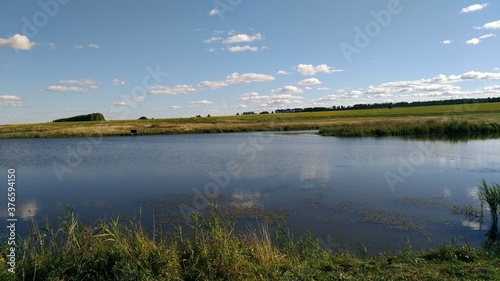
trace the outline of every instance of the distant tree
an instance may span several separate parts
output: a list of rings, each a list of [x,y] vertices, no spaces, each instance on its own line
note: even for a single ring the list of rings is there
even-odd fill
[[[84,115],[73,116],[75,117],[63,118],[54,120],[53,122],[71,122],[90,121],[105,121],[104,115],[100,113],[94,113],[90,114]]]
[[[144,116],[142,116],[137,120],[147,120],[148,118]]]
[[[237,113],[236,112],[236,116],[239,116],[241,114]]]
[[[207,117],[211,117],[210,113],[209,115],[208,113]]]

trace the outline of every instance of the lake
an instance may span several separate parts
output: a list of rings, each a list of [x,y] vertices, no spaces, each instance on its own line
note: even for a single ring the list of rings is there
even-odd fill
[[[0,139],[0,164],[4,187],[0,197],[3,205],[7,206],[6,189],[7,169],[16,168],[16,214],[23,227],[31,225],[32,219],[41,220],[47,216],[52,219],[62,215],[68,203],[73,206],[80,219],[94,223],[99,219],[119,216],[140,219],[145,226],[150,227],[155,219],[156,227],[167,226],[173,221],[183,223],[183,215],[195,210],[206,210],[206,200],[215,199],[235,214],[242,214],[240,225],[256,222],[248,214],[257,214],[261,217],[271,214],[284,215],[283,224],[297,236],[309,232],[327,248],[357,250],[359,240],[371,252],[404,250],[408,241],[413,247],[426,249],[455,239],[478,246],[484,241],[488,223],[482,226],[450,211],[450,205],[479,205],[477,193],[480,178],[490,182],[500,182],[500,139],[473,140],[452,142],[393,138],[346,138],[322,137],[308,131],[304,132],[282,132],[89,138],[43,139]],[[2,207],[0,215],[6,219],[6,208]],[[4,228],[2,236],[7,234]]]

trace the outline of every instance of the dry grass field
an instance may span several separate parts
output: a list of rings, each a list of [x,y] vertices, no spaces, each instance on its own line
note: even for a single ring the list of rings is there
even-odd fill
[[[325,129],[339,127],[360,128],[364,127],[374,129],[381,126],[394,128],[400,126],[417,126],[431,122],[448,122],[452,120],[464,120],[474,123],[500,124],[500,103],[483,103],[479,104],[469,104],[382,109],[351,110],[304,113],[271,114],[189,118],[181,118],[111,121],[83,122],[72,122],[29,124],[0,125],[0,138],[45,138],[68,137],[115,136],[129,136],[134,129],[137,135],[182,134],[269,131],[285,131],[294,130]]]

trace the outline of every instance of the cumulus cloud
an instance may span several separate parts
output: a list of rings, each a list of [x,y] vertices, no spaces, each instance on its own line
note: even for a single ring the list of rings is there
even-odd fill
[[[247,73],[241,74],[234,72],[227,76],[225,80],[217,80],[213,81],[205,80],[198,83],[197,87],[190,85],[178,85],[174,87],[164,86],[155,86],[151,88],[149,94],[156,95],[170,95],[185,94],[205,89],[217,89],[221,88],[226,87],[232,84],[263,82],[272,81],[276,79],[271,75],[262,74],[256,73]]]
[[[219,11],[217,9],[213,9],[209,11],[209,15],[211,16],[215,16],[215,15],[219,14]]]
[[[88,44],[88,47],[91,48],[96,48],[96,49],[101,47],[97,44]]]
[[[294,96],[290,94],[282,93],[271,93],[271,95],[261,95],[256,92],[249,92],[251,93],[241,94],[238,100],[242,102],[249,103],[260,103],[260,107],[276,106],[274,107],[283,106],[292,103],[300,103],[301,96]]]
[[[241,75],[240,75],[236,72],[233,73],[226,77],[226,82],[231,84],[240,83],[244,83],[261,82],[272,81],[276,79],[271,75],[252,73],[245,73]]]
[[[488,3],[485,3],[481,4],[474,4],[464,8],[462,8],[460,13],[467,13],[481,10],[485,8],[490,4]]]
[[[81,78],[83,79],[75,80],[59,80],[59,84],[66,84],[66,85],[53,85],[46,88],[41,91],[50,92],[80,92],[82,93],[97,89],[99,84],[92,79],[86,78]],[[78,86],[65,86],[67,85],[76,85]]]
[[[208,39],[203,40],[204,43],[210,44],[215,42],[223,40],[221,39],[223,38],[214,36]]]
[[[290,73],[283,70],[279,70],[276,74],[281,75],[289,75]]]
[[[77,49],[82,49],[85,47],[82,45],[75,45],[74,47]]]
[[[195,92],[197,91],[197,89],[191,85],[181,84],[183,85],[177,85],[173,87],[164,86],[158,85],[160,86],[153,86],[149,92],[149,94],[154,95],[172,95],[185,94]]]
[[[442,44],[450,44],[453,42],[450,40],[446,40],[442,41]]]
[[[247,44],[240,44],[242,43],[251,43],[253,42],[262,41],[263,37],[261,33],[257,33],[253,35],[245,34],[244,33],[236,34],[236,31],[232,30],[226,32],[222,31],[216,31],[212,32],[212,37],[211,37],[202,41],[208,44],[217,43],[221,44],[221,50],[235,53],[246,52],[246,51],[255,52],[265,50],[269,48],[262,46],[254,46]],[[211,48],[208,52],[215,52],[215,48]],[[234,44],[238,44],[240,45],[232,45]]]
[[[328,95],[312,101],[318,104],[323,103],[336,102],[356,99],[361,97],[384,98],[390,97],[393,98],[403,97],[407,99],[410,97],[419,98],[415,100],[422,100],[422,98],[433,99],[444,97],[451,98],[467,98],[495,96],[500,95],[500,85],[486,86],[481,86],[471,90],[464,90],[458,84],[462,82],[472,82],[477,81],[478,85],[482,85],[482,81],[487,81],[500,80],[500,73],[494,72],[484,72],[470,71],[459,75],[448,75],[440,74],[432,78],[407,81],[395,81],[383,83],[375,86],[371,85],[364,90],[354,90],[347,92],[339,89],[339,94]]]
[[[491,34],[491,33],[478,37],[480,38],[473,38],[467,41],[466,40],[466,44],[471,45],[476,45],[483,41],[483,39],[484,39],[496,36],[495,34]]]
[[[216,89],[228,86],[229,84],[225,81],[203,81],[198,84],[199,87],[207,87],[211,89]]]
[[[59,83],[63,84],[82,85],[89,87],[91,89],[96,89],[98,88],[98,84],[92,79],[84,78],[77,80],[60,80]]]
[[[196,100],[198,101],[193,101],[189,102],[189,104],[196,105],[208,105],[213,104],[213,102],[206,100]]]
[[[140,103],[144,102],[145,98],[144,96],[138,96],[130,98],[129,98],[125,100],[122,100],[118,102],[113,103],[114,105],[121,106],[129,106],[133,107]]]
[[[321,64],[316,66],[314,66],[311,64],[300,64],[295,67],[297,71],[303,75],[314,75],[321,72],[326,73],[331,73],[338,72],[343,71],[339,69],[335,69],[325,64]]]
[[[307,78],[309,79],[305,79],[298,82],[298,85],[311,85],[322,84],[322,83],[319,79],[315,78]]]
[[[480,43],[480,39],[476,38],[472,38],[472,39],[466,41],[466,44],[471,45],[476,45]]]
[[[500,29],[500,20],[495,21],[484,24],[482,27],[475,27],[475,29]]]
[[[0,38],[0,47],[13,48],[11,49],[22,50],[31,50],[34,45],[35,47],[36,43],[37,42],[30,42],[29,38],[23,35],[17,34],[16,34],[7,39],[3,38]]]
[[[303,93],[303,90],[295,86],[285,86],[281,88],[274,89],[270,92],[273,94],[286,94],[284,95],[298,94]]]
[[[245,46],[231,46],[224,49],[230,52],[243,52],[248,51],[255,52],[259,50],[258,47],[252,46],[254,47],[247,45],[243,45]]]
[[[262,35],[259,33],[258,33],[254,35],[243,34],[239,34],[231,36],[225,39],[222,43],[226,44],[243,43],[249,42],[258,41],[262,40]]]
[[[125,82],[116,78],[112,80],[112,84],[115,85],[124,85],[125,83]]]
[[[21,98],[17,96],[11,95],[0,95],[0,107],[20,107],[24,106],[24,100]]]
[[[43,91],[50,92],[87,92],[90,90],[87,88],[78,87],[70,86],[64,86],[56,85],[54,86],[50,86],[44,89]]]

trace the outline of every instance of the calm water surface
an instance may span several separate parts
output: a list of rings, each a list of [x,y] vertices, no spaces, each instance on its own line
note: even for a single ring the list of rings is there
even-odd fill
[[[471,204],[479,206],[477,187],[479,180],[500,182],[500,139],[476,140],[456,142],[409,140],[397,138],[345,138],[321,137],[308,132],[297,133],[252,133],[232,134],[114,137],[87,139],[24,139],[0,140],[0,171],[6,180],[8,167],[17,170],[17,215],[28,226],[32,219],[54,218],[62,214],[67,203],[73,206],[81,219],[93,222],[101,218],[120,216],[141,218],[145,224],[152,219],[152,212],[159,207],[147,203],[159,198],[171,198],[166,204],[179,205],[175,201],[176,197],[182,198],[192,208],[195,197],[211,196],[235,199],[240,205],[265,210],[291,210],[294,214],[286,219],[286,226],[298,235],[309,231],[327,247],[356,249],[359,240],[371,251],[404,249],[406,238],[416,247],[428,248],[460,237],[477,246],[484,240],[485,231],[476,223],[451,213],[448,206]],[[180,216],[179,206],[168,206],[168,211]],[[6,204],[6,185],[0,199]],[[6,217],[6,210],[2,207],[0,215]]]

